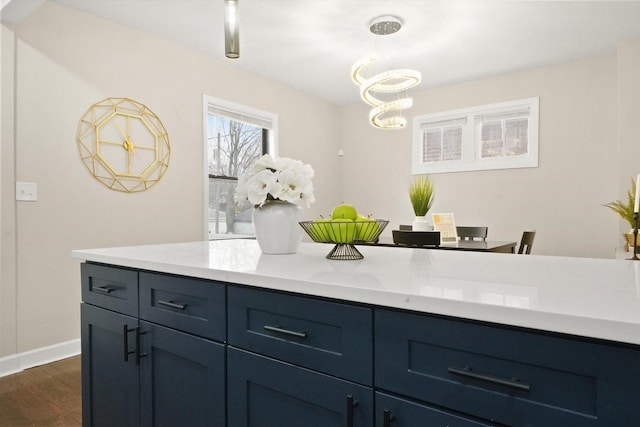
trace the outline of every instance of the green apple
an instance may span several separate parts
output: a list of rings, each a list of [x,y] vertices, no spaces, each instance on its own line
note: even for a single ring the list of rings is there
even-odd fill
[[[356,236],[358,240],[365,241],[372,241],[379,230],[379,226],[376,220],[368,216],[358,215],[356,221]]]
[[[334,242],[339,243],[349,243],[354,241],[356,236],[356,229],[354,220],[341,218],[331,219],[331,226],[333,234]]]
[[[355,220],[357,216],[357,211],[352,205],[343,203],[336,206],[333,210],[331,215],[332,219],[344,219]]]
[[[314,241],[326,243],[333,241],[332,236],[333,232],[331,223],[331,219],[325,218],[321,218],[313,220],[309,228],[312,237]]]

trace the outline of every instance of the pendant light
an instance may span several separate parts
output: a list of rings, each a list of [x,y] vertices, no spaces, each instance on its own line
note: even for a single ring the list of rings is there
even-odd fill
[[[232,59],[236,59],[240,56],[238,16],[238,6],[239,0],[224,0],[225,4],[225,19],[224,23],[225,41],[225,57]]]

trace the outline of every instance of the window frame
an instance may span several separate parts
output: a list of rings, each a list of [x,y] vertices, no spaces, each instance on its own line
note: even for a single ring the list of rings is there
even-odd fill
[[[539,121],[539,97],[529,98],[429,114],[414,116],[412,134],[412,175],[454,172],[538,167]],[[528,110],[528,155],[516,156],[490,157],[483,158],[480,134],[483,116],[507,115]],[[423,134],[430,124],[444,123],[457,121],[462,122],[461,145],[462,159],[436,162],[423,162]]]
[[[224,111],[240,116],[251,118],[257,121],[269,122],[271,126],[269,138],[263,144],[265,152],[277,157],[278,149],[278,117],[276,114],[223,99],[204,94],[203,97],[203,148],[203,191],[204,195],[203,212],[204,216],[203,227],[203,232],[204,240],[208,241],[211,239],[209,235],[209,201],[208,134],[208,117],[213,109]],[[221,179],[226,179],[223,177],[217,177]]]

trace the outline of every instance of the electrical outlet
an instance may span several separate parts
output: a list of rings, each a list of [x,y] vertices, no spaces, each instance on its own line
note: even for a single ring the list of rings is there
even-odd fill
[[[37,184],[28,182],[16,182],[16,201],[37,201]]]

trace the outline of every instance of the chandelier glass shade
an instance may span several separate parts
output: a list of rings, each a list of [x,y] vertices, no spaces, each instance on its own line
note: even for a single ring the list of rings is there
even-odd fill
[[[377,53],[371,53],[357,60],[351,68],[351,76],[354,83],[360,87],[360,94],[363,101],[373,107],[369,115],[370,124],[379,129],[403,129],[406,125],[406,119],[399,114],[403,110],[410,108],[413,104],[412,99],[406,96],[406,91],[421,82],[421,73],[411,69],[393,69],[366,77],[364,71],[379,59]],[[377,35],[383,35],[390,34],[399,30],[401,25],[397,18],[389,17],[381,17],[373,21],[369,30]]]

